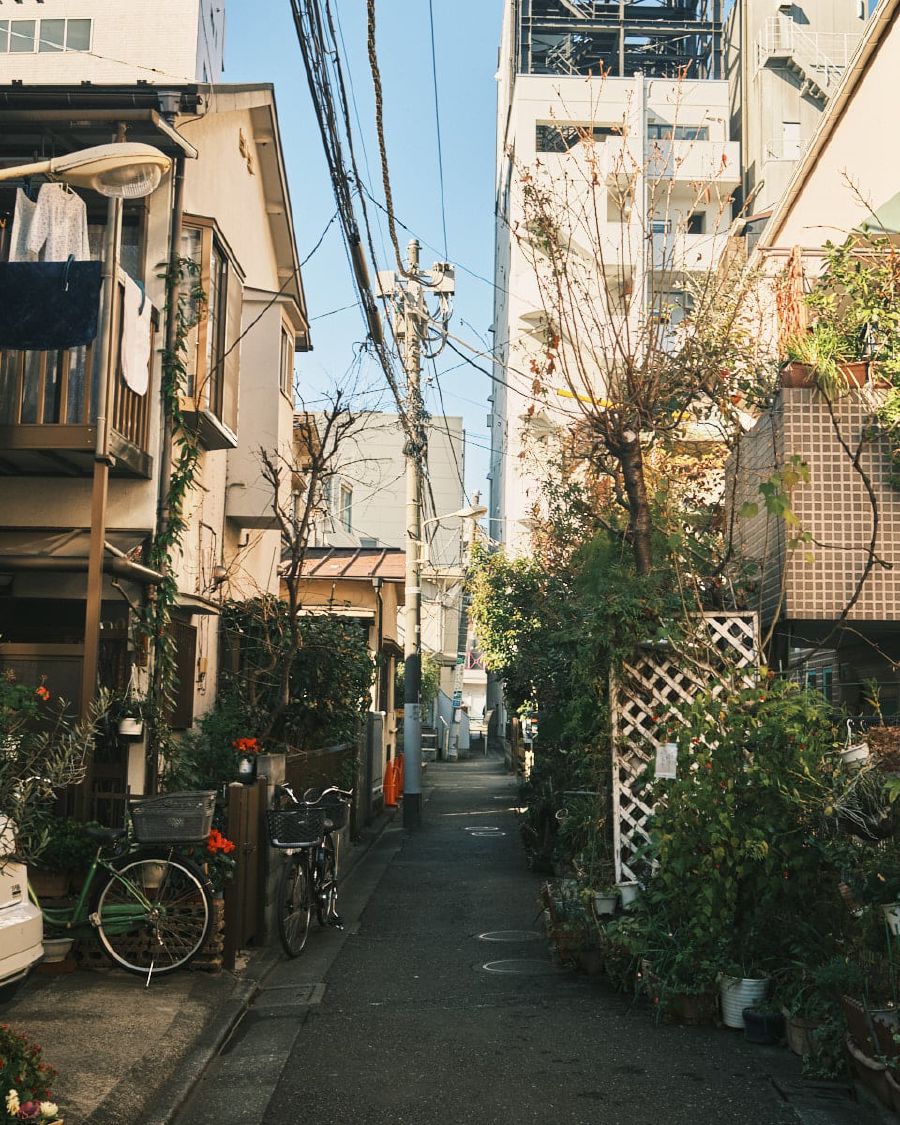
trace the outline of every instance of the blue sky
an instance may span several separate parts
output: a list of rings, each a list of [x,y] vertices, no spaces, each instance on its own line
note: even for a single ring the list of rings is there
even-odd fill
[[[443,150],[449,259],[457,264],[456,314],[450,331],[484,348],[492,318],[492,287],[465,270],[491,278],[493,269],[493,184],[497,53],[503,0],[433,0]],[[423,265],[443,257],[443,245],[427,0],[382,0],[378,7],[378,50],[385,93],[385,120],[396,215],[421,239]],[[288,0],[260,5],[258,0],[228,0],[226,82],[274,82],[276,92],[301,257],[314,245],[336,208],[319,138],[314,122]],[[312,322],[313,352],[301,358],[301,376],[306,393],[312,400],[346,371],[353,358],[353,346],[365,333],[336,222],[303,272],[307,299]],[[466,474],[469,491],[486,488],[488,380],[448,351],[437,361],[447,414],[463,414],[467,431]],[[361,171],[377,198],[383,198],[375,138],[370,76],[366,52],[365,0],[339,0],[335,6],[340,17],[365,150]],[[433,385],[425,393],[431,412],[443,412]],[[381,268],[392,265],[376,232]],[[402,248],[410,235],[400,230]],[[351,309],[324,316],[349,304]],[[379,378],[373,364],[371,380]]]

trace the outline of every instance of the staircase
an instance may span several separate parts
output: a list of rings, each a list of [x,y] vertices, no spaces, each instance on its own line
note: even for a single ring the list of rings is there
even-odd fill
[[[844,33],[809,33],[788,18],[776,14],[766,20],[757,45],[758,65],[785,68],[795,75],[800,83],[801,92],[823,105],[828,101],[839,83],[860,39],[859,35]]]

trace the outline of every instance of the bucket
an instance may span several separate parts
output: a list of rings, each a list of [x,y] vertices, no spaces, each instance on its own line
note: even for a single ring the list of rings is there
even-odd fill
[[[743,1015],[744,1008],[758,1007],[765,999],[768,993],[770,983],[769,979],[736,978],[724,976],[720,984],[720,996],[723,1022],[726,1027],[743,1030],[745,1026]]]

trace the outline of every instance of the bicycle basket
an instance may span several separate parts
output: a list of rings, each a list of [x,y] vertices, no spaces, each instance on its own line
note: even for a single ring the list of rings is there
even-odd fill
[[[329,831],[343,829],[348,822],[349,816],[350,802],[346,800],[332,795],[324,798],[320,803],[320,807],[325,811]]]
[[[293,848],[314,845],[321,837],[325,828],[326,810],[321,806],[308,806],[303,805],[280,810],[270,810],[266,814],[270,843],[275,848]]]
[[[136,840],[144,844],[162,843],[173,844],[202,843],[206,841],[211,829],[215,803],[215,791],[186,791],[141,800],[131,805],[130,811]]]

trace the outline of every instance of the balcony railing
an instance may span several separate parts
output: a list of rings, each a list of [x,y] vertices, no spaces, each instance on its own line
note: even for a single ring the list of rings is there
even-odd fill
[[[44,351],[0,350],[0,475],[77,475],[91,470],[96,438],[99,339],[79,348]],[[139,396],[126,385],[121,371],[121,332],[124,286],[120,281],[113,326],[115,345],[111,423],[111,445],[115,463],[113,472],[122,475],[149,476],[153,466],[149,451],[150,391]],[[155,340],[151,340],[150,366],[152,371]],[[159,321],[154,313],[153,330],[154,338]]]

